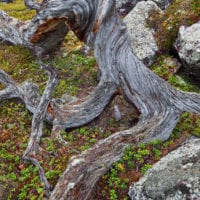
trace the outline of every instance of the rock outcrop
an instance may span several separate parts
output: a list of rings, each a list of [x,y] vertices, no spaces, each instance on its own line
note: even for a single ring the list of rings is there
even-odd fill
[[[179,34],[175,44],[175,48],[177,49],[179,56],[185,68],[187,73],[192,76],[199,80],[200,80],[200,20],[199,22],[189,27],[183,26],[181,26],[179,30]]]
[[[153,168],[148,171],[145,176],[141,178],[138,182],[134,184],[130,187],[129,194],[132,200],[179,200],[196,199],[200,199],[200,139],[191,139],[185,143],[180,147],[176,150],[170,153],[154,165]]]
[[[116,0],[116,6],[118,11],[120,15],[124,16],[130,12],[135,6],[138,2],[143,1],[141,0]],[[151,0],[153,1],[163,10],[167,8],[167,6],[174,0]]]
[[[155,57],[158,50],[158,49],[155,38],[154,37],[154,31],[148,27],[147,26],[147,18],[148,20],[150,13],[151,15],[154,11],[158,12],[162,12],[160,8],[152,1],[140,1],[134,8],[124,19],[124,21],[126,24],[130,35],[134,54],[147,65],[150,66],[153,62]]]

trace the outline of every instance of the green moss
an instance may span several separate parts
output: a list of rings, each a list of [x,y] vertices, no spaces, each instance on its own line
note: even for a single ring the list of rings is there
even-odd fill
[[[141,176],[141,173],[145,173],[148,169],[152,167],[152,165],[148,164],[147,165],[144,161],[150,157],[151,152],[148,145],[146,144],[140,144],[137,146],[129,146],[125,149],[123,157],[119,161],[114,164],[113,165],[107,174],[103,176],[102,180],[103,180],[105,185],[108,185],[101,191],[105,194],[110,193],[110,199],[112,194],[114,199],[115,196],[117,199],[126,199],[128,198],[127,194],[129,186],[132,182],[130,175],[131,170],[132,171],[132,175],[139,173]],[[115,191],[114,195],[113,191]]]
[[[193,129],[192,134],[197,137],[200,137],[200,118],[199,118],[195,121],[195,125]]]
[[[177,63],[173,60],[174,58],[166,54],[167,55],[162,55],[157,57],[154,63],[152,64],[151,69],[151,70],[162,78],[166,80],[168,80],[171,76],[175,75],[174,74],[177,70],[179,68],[178,63]]]
[[[58,97],[62,95],[64,93],[68,93],[72,95],[76,95],[79,92],[84,88],[91,86],[96,85],[97,81],[96,80],[96,73],[97,71],[95,58],[91,56],[85,56],[79,51],[73,51],[64,56],[57,56],[52,59],[51,62],[54,62],[59,71],[59,76],[60,80],[58,85],[54,93],[54,96]]]
[[[159,76],[167,81],[173,86],[181,90],[188,92],[193,92],[200,93],[200,88],[195,84],[187,77],[183,74],[177,74],[177,69],[179,68],[178,63],[173,63],[172,65],[169,61],[169,64],[166,60],[174,59],[171,56],[167,55],[160,55],[162,56],[158,56],[156,60],[151,67],[151,70]]]
[[[0,9],[5,11],[6,12],[11,16],[23,21],[31,19],[36,13],[35,11],[31,10],[30,10],[24,5],[24,1],[22,0],[14,0],[14,2],[12,3],[7,4],[3,3],[0,2]]]
[[[171,76],[168,81],[170,84],[179,89],[187,92],[193,92],[200,93],[200,88],[189,80],[188,78],[182,75],[183,76],[177,75],[173,75],[175,76]]]
[[[61,96],[63,93],[67,93],[75,95],[83,88],[91,86],[96,85],[97,81],[96,80],[96,71],[97,71],[95,58],[91,56],[86,57],[79,51],[72,51],[66,56],[58,56],[54,57],[47,61],[47,63],[54,63],[59,72],[59,76],[60,80],[58,85],[53,95],[57,97]],[[2,45],[0,48],[0,61],[2,64],[2,69],[6,71],[13,78],[18,82],[21,83],[26,80],[29,80],[39,85],[41,90],[43,90],[46,84],[47,78],[47,74],[42,70],[40,68],[36,61],[36,58],[32,56],[30,51],[20,46]]]
[[[39,65],[37,64],[36,59],[34,56],[32,56],[31,52],[23,47],[19,46],[15,46],[3,44],[0,47],[0,58],[1,68],[11,76],[16,82],[21,83],[25,81],[26,80],[28,80],[39,85],[40,87],[41,85],[40,90],[43,90],[45,86],[47,79],[47,74],[43,71],[45,70],[41,70]],[[1,88],[3,87],[1,84]]]
[[[32,165],[25,164],[21,159],[22,154],[26,148],[31,131],[31,124],[32,116],[21,102],[15,99],[1,102],[0,117],[1,121],[0,126],[0,161],[0,177],[10,180],[14,186],[9,195],[9,199],[35,199],[39,200],[43,198],[44,193],[42,184],[39,178],[38,173]],[[58,85],[54,94],[55,97],[61,96],[63,93],[67,92],[71,94],[76,94],[81,91],[81,88],[93,87],[96,83],[96,73],[97,69],[94,57],[82,55],[80,51],[72,51],[65,55],[58,55],[48,60],[47,63],[54,63],[58,69],[61,81]],[[42,166],[47,174],[48,179],[51,184],[55,185],[61,173],[65,170],[69,157],[80,151],[82,151],[90,147],[97,141],[95,138],[100,134],[96,129],[82,129],[80,132],[81,138],[83,138],[82,143],[79,143],[80,136],[76,137],[76,133],[71,137],[71,141],[73,140],[78,144],[73,144],[69,149],[65,148],[58,142],[49,137],[51,128],[47,123],[42,130],[44,135],[41,144],[42,148],[50,152],[51,156],[48,154],[43,159]],[[0,58],[1,68],[7,72],[16,82],[21,83],[26,80],[29,80],[34,83],[37,83],[41,92],[45,87],[48,76],[38,65],[34,56],[32,56],[31,52],[20,46],[14,46],[3,44],[0,47]],[[68,40],[64,42],[63,46],[67,45]],[[65,132],[65,138],[68,139],[68,138]],[[72,34],[70,37],[74,37]],[[64,135],[64,130],[62,134]]]
[[[144,175],[147,171],[148,170],[152,168],[152,165],[150,164],[145,164],[141,169],[141,173]]]

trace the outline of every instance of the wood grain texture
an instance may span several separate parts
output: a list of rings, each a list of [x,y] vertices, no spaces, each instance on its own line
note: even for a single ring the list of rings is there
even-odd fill
[[[116,89],[120,89],[125,97],[140,111],[140,119],[136,126],[128,130],[124,131],[118,132],[105,139],[100,141],[91,148],[76,156],[71,159],[65,171],[52,192],[50,198],[52,200],[81,200],[92,199],[94,187],[101,176],[107,172],[109,168],[113,163],[121,158],[124,148],[130,144],[136,144],[140,142],[148,142],[156,139],[167,140],[176,125],[181,113],[186,111],[200,114],[200,94],[186,93],[177,90],[150,70],[133,54],[130,39],[125,25],[116,11],[114,0],[51,0],[42,2],[36,16],[31,20],[23,33],[26,39],[25,43],[22,42],[19,29],[14,36],[9,35],[9,39],[14,45],[19,41],[22,45],[33,48],[40,48],[44,41],[51,41],[50,37],[54,38],[55,33],[50,32],[53,30],[62,32],[60,39],[66,34],[68,29],[63,31],[59,24],[65,23],[77,35],[79,39],[84,41],[87,46],[94,50],[94,55],[102,75],[99,83],[91,95],[70,104],[58,105],[53,99],[49,101],[53,110],[53,114],[46,112],[46,103],[43,112],[42,116],[53,124],[53,133],[56,137],[60,137],[59,130],[77,127],[90,122],[101,113],[115,95]],[[11,97],[14,95],[21,98],[32,112],[36,113],[41,104],[41,99],[34,103],[28,98],[26,93],[18,92],[13,93],[9,88],[9,84],[5,79],[6,75],[2,72],[4,75],[0,77],[1,82],[4,82],[8,88],[0,92],[1,98]],[[10,17],[1,13],[0,33],[2,32],[3,16],[6,20]],[[5,39],[4,36],[8,33],[4,33],[0,37]],[[37,128],[33,123],[33,127]],[[45,91],[43,96],[46,96]]]

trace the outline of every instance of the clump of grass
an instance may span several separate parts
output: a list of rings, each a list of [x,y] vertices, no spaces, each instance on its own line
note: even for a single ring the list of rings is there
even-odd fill
[[[200,137],[200,118],[197,118],[197,120],[195,120],[195,125],[192,131],[192,134],[197,137]]]
[[[158,56],[155,61],[151,67],[151,70],[162,78],[166,80],[167,80],[176,73],[179,68],[178,64],[179,63],[172,59],[174,59],[174,58],[168,55],[160,55],[162,56]],[[173,62],[170,62],[171,61]]]
[[[149,26],[154,29],[156,33],[155,34],[157,41],[158,46],[161,52],[168,52],[172,47],[173,43],[174,43],[178,33],[179,28],[182,24],[187,26],[191,25],[199,20],[200,16],[200,5],[199,1],[195,0],[175,0],[164,12],[163,14],[159,13],[160,12],[154,13],[152,14],[148,21],[148,26]]]
[[[83,89],[91,86],[95,86],[97,83],[96,74],[97,72],[96,61],[93,56],[86,56],[81,53],[80,50],[75,50],[77,51],[72,51],[65,56],[59,56],[53,57],[52,62],[54,62],[56,67],[59,71],[59,76],[60,80],[58,85],[54,93],[56,97],[60,96],[64,93],[68,93],[72,95],[75,95]]]
[[[167,55],[162,55],[157,57],[156,61],[154,63],[151,67],[151,70],[159,76],[167,81],[173,86],[181,90],[188,92],[193,92],[200,93],[200,88],[195,84],[187,77],[183,74],[181,74],[177,73],[177,69],[180,67],[175,64],[171,65],[166,63],[166,59],[171,58],[170,56],[166,54]]]
[[[23,21],[25,21],[33,18],[33,16],[37,13],[33,10],[31,10],[27,8],[24,4],[24,1],[22,0],[14,0],[14,2],[12,3],[7,4],[3,3],[0,2],[0,9],[5,11],[6,12],[11,16]]]
[[[15,46],[4,44],[3,43],[0,47],[0,58],[1,68],[13,78],[16,82],[21,83],[26,80],[30,80],[30,81],[43,86],[42,89],[44,88],[47,78],[47,74],[43,71],[45,70],[41,70],[39,65],[37,64],[36,59],[34,56],[32,56],[31,52],[25,48],[21,46]]]

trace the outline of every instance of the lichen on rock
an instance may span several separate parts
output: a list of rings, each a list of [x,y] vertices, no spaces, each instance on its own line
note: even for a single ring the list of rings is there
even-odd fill
[[[179,30],[179,34],[175,44],[175,47],[184,66],[185,67],[188,74],[194,76],[196,79],[200,80],[200,20],[199,22],[188,27],[184,26],[181,26]]]
[[[193,138],[186,142],[180,147],[176,150],[170,153],[154,165],[153,168],[148,171],[145,176],[141,178],[138,182],[134,184],[130,187],[129,194],[132,200],[177,200],[196,199],[200,199],[200,146],[200,139]]]
[[[128,30],[129,33],[131,37],[131,41],[134,54],[147,65],[150,66],[153,62],[155,57],[158,50],[158,49],[155,38],[154,37],[154,32],[152,28],[147,27],[147,20],[149,17],[150,13],[155,12],[153,11],[162,12],[160,8],[152,1],[143,1],[138,3],[132,11],[124,18],[124,22],[126,23]]]

